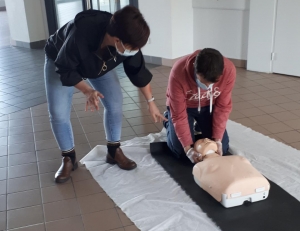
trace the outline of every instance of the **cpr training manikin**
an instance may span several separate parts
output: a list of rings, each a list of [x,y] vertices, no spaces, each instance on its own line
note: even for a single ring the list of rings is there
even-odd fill
[[[193,173],[196,183],[218,201],[226,208],[242,205],[245,201],[254,202],[263,200],[267,198],[269,193],[270,185],[268,181],[261,173],[256,170],[246,158],[234,155],[230,156],[221,156],[216,153],[217,149],[217,145],[214,141],[207,139],[200,139],[195,144],[195,149],[204,156],[203,161],[196,164],[193,168]]]

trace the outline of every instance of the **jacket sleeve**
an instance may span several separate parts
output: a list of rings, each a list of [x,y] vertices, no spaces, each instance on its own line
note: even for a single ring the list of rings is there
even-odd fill
[[[224,89],[216,100],[215,102],[213,115],[212,122],[213,122],[212,135],[214,139],[222,139],[225,131],[227,122],[229,118],[230,113],[232,109],[232,101],[231,97],[236,77],[236,70],[233,64],[231,62],[230,66],[223,75],[223,78],[228,81],[226,81]]]
[[[75,34],[75,30],[73,30],[66,39],[64,43],[59,52],[55,61],[56,68],[56,72],[58,73],[63,86],[73,86],[77,84],[81,81],[82,81],[83,77],[78,73],[77,68],[80,62],[80,57],[76,41]]]
[[[171,117],[175,130],[175,132],[177,136],[183,147],[185,147],[193,144],[193,141],[189,125],[187,111],[187,106],[185,94],[184,90],[180,83],[174,78],[171,76],[169,80],[169,88],[168,92],[169,101],[169,105],[171,113]]]
[[[152,78],[152,75],[149,70],[145,67],[145,63],[144,58],[141,51],[138,52],[138,53],[133,56],[126,58],[123,62],[124,69],[126,74],[134,86],[139,87],[139,88],[144,87],[148,84],[149,84]]]

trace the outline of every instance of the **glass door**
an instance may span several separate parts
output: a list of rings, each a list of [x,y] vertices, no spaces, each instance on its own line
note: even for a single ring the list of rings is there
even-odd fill
[[[138,0],[45,0],[46,11],[48,24],[49,34],[54,34],[57,29],[61,27],[76,16],[76,14],[84,10],[92,9],[110,12],[113,13],[127,5],[132,5],[138,8]]]
[[[91,4],[91,8],[97,10],[106,11],[112,13],[113,13],[118,10],[124,7],[125,6],[130,4],[130,0],[91,0],[92,6]]]
[[[57,23],[59,28],[61,27],[74,18],[76,14],[84,10],[84,2],[81,0],[54,0],[55,4],[56,11]]]

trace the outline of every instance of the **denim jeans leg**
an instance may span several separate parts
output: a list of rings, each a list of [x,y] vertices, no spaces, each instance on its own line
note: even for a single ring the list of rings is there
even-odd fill
[[[122,125],[123,111],[122,113],[123,97],[120,82],[117,75],[115,70],[111,70],[106,74],[96,79],[89,79],[89,81],[93,87],[93,88],[102,93],[104,97],[101,101],[104,108],[104,125],[106,136],[107,141],[115,142],[120,141],[121,137]]]
[[[67,87],[63,86],[58,75],[55,71],[55,66],[54,61],[50,59],[46,56],[45,58],[44,73],[46,93],[48,104],[48,108],[51,126],[56,140],[59,146],[62,151],[66,151],[71,149],[75,147],[71,122],[70,117],[72,102],[72,98],[74,90],[74,87]]]

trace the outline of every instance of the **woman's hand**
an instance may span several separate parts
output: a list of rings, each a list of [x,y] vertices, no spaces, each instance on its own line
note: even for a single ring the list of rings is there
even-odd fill
[[[83,93],[85,94],[87,98],[85,110],[86,111],[91,110],[89,111],[99,110],[99,97],[102,98],[104,98],[104,96],[99,92],[91,88],[85,92]]]
[[[152,118],[155,122],[155,123],[157,122],[168,121],[160,112],[156,105],[154,101],[152,101],[148,103],[148,109]]]

